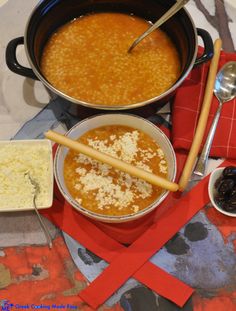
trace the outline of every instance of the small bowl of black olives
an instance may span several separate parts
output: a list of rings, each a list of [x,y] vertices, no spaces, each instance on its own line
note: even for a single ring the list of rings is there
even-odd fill
[[[224,214],[232,217],[236,217],[236,166],[230,166],[226,167],[218,168],[211,173],[208,188],[209,195],[211,202],[215,208],[219,211]]]

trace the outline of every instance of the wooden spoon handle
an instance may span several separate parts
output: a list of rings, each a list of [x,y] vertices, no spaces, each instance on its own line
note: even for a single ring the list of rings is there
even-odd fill
[[[209,114],[212,99],[215,80],[217,72],[220,55],[221,45],[222,47],[222,41],[219,39],[217,39],[214,44],[214,55],[211,61],[208,76],[205,92],[199,119],[191,147],[179,182],[179,190],[182,191],[185,189],[189,181],[189,179],[192,173],[193,169],[201,144],[205,131]]]
[[[99,161],[110,165],[113,167],[137,177],[142,179],[152,184],[171,191],[177,191],[179,185],[166,179],[143,170],[106,154],[96,150],[88,146],[77,141],[71,139],[63,135],[53,131],[49,129],[49,131],[45,133],[45,137],[55,142],[65,146],[76,151],[84,154],[90,157]]]

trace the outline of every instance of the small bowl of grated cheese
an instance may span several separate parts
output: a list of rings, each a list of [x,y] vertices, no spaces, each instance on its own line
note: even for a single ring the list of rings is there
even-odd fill
[[[53,170],[52,147],[51,142],[46,139],[39,139],[35,140],[20,140],[0,141],[0,212],[30,210],[34,209],[33,200],[35,190],[30,181],[29,176],[39,184],[40,190],[36,198],[36,205],[38,209],[47,208],[51,207],[53,196]]]
[[[114,168],[107,164],[95,160],[75,151],[60,145],[57,149],[54,160],[54,169],[55,179],[59,189],[66,200],[76,209],[83,214],[89,217],[99,221],[111,223],[118,223],[130,221],[141,217],[152,211],[166,198],[168,191],[160,187],[152,185],[145,181]],[[83,120],[70,129],[65,135],[72,139],[76,140],[97,150],[144,170],[158,175],[171,181],[174,181],[176,173],[176,160],[173,148],[168,138],[157,126],[141,117],[128,114],[102,114]]]

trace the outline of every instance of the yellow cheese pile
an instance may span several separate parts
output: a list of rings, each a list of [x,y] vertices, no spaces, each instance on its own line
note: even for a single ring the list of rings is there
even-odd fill
[[[32,143],[10,142],[5,144],[0,144],[0,209],[29,209],[33,208],[33,203],[34,187],[30,182],[28,174],[30,174],[31,178],[37,181],[40,187],[40,191],[36,200],[37,207],[49,207],[51,199],[52,185],[50,185],[51,181],[51,152],[48,144]]]

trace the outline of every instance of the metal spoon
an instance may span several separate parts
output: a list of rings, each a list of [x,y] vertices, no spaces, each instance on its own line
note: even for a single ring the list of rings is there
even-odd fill
[[[130,53],[136,45],[152,32],[155,30],[165,22],[182,8],[189,0],[179,0],[158,20],[149,28],[135,40],[129,48],[128,51],[128,53]]]
[[[38,195],[40,191],[40,187],[37,181],[32,178],[28,172],[24,175],[27,175],[29,179],[31,184],[33,185],[34,189],[34,193],[33,200],[34,208],[41,226],[45,234],[48,244],[48,245],[51,250],[52,246],[52,240],[49,232],[45,224],[44,223],[42,218],[39,212],[38,211],[36,203],[37,194]]]
[[[195,168],[194,173],[199,176],[204,176],[205,171],[211,146],[214,136],[222,108],[224,103],[233,99],[236,95],[236,62],[231,61],[225,64],[222,68],[218,73],[216,77],[215,85],[214,90],[214,94],[217,98],[219,102],[219,105],[215,115],[210,129],[204,146],[201,154],[198,160]]]

